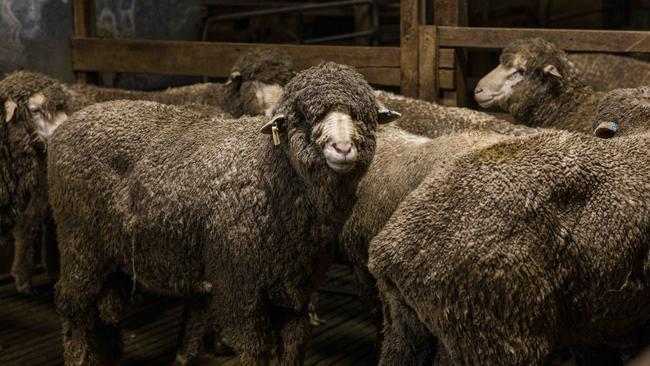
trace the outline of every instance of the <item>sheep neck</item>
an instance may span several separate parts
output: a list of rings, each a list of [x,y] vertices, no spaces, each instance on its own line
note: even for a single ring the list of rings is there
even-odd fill
[[[571,85],[567,87],[555,97],[548,93],[539,95],[534,98],[535,102],[528,106],[524,105],[516,105],[512,112],[516,121],[533,127],[552,128],[574,131],[590,132],[592,122],[592,118],[596,111],[597,103],[593,103],[596,97],[596,93],[589,87],[581,85]]]

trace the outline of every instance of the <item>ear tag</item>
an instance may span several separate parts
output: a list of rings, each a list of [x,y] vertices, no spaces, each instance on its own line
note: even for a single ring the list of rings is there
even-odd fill
[[[280,145],[281,142],[280,137],[278,130],[277,124],[274,122],[271,127],[272,136],[274,145],[276,146]]]
[[[611,128],[612,132],[618,132],[618,127],[616,122],[615,121],[611,121]]]

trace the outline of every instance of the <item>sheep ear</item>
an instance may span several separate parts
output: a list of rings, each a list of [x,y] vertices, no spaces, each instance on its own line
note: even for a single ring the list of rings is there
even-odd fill
[[[613,121],[609,122],[601,122],[594,130],[594,135],[600,138],[608,139],[614,137],[616,133],[620,131],[618,125]]]
[[[275,126],[280,130],[285,129],[286,125],[285,127],[286,118],[284,114],[277,114],[267,123],[260,129],[260,133],[267,134],[271,134],[273,126]]]
[[[233,71],[229,76],[225,84],[225,85],[229,85],[234,82],[239,82],[241,79],[241,73],[238,71]]]
[[[384,124],[392,122],[400,118],[401,117],[401,113],[391,110],[386,107],[381,103],[378,102],[378,123],[380,124]]]
[[[557,69],[555,65],[550,64],[546,66],[543,68],[544,73],[549,74],[553,76],[558,78],[562,78],[562,76],[558,70]]]
[[[5,121],[3,122],[8,122],[12,120],[15,113],[15,111],[17,107],[17,103],[11,100],[7,100],[4,105],[5,111]]]

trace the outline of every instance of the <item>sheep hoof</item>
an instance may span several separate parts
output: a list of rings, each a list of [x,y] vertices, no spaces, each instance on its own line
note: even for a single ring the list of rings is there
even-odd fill
[[[186,357],[180,354],[177,354],[175,359],[174,362],[169,366],[185,366],[190,365],[190,360]]]
[[[326,324],[326,321],[320,318],[316,312],[311,312],[310,310],[309,315],[309,321],[310,325],[315,327],[320,326]]]
[[[224,342],[221,340],[215,340],[214,345],[214,354],[220,356],[231,355],[235,353],[233,348],[229,346]]]

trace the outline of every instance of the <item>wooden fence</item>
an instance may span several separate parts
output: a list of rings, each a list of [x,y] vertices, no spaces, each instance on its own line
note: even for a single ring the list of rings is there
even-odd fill
[[[544,37],[568,51],[620,52],[650,52],[650,31],[622,31],[492,28],[467,28],[467,0],[401,0],[400,47],[317,46],[313,45],[277,45],[293,56],[296,66],[301,69],[317,64],[324,59],[354,66],[374,85],[399,86],[403,95],[453,105],[465,105],[465,52],[467,48],[502,48],[515,39],[526,37]],[[94,37],[94,0],[75,0],[75,34],[71,42],[73,67],[81,81],[86,81],[90,72],[104,71],[227,77],[231,65],[240,54],[250,48],[261,46],[255,44],[102,39]],[[433,24],[426,24],[426,12],[433,12]]]

